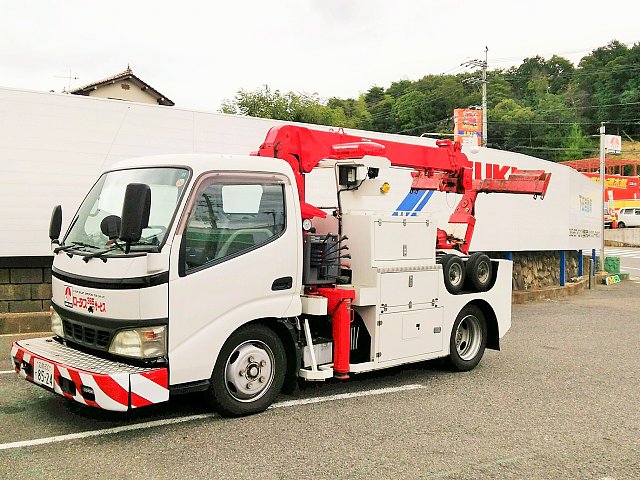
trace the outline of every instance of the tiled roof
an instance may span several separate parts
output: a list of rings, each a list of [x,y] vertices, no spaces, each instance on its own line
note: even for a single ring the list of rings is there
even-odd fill
[[[129,80],[138,85],[143,90],[155,97],[160,105],[172,106],[176,104],[172,101],[135,75],[128,65],[126,70],[122,72],[112,76],[92,83],[72,90],[69,93],[77,95],[89,95],[89,93],[103,86],[123,80]]]

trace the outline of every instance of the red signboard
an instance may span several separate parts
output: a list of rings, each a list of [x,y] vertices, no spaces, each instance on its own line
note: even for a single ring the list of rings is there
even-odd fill
[[[475,140],[478,146],[482,145],[482,110],[466,109],[454,109],[454,140],[462,143]]]

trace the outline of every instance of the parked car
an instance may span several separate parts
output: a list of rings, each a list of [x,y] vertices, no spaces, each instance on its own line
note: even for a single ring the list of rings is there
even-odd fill
[[[632,227],[636,227],[640,226],[640,208],[621,208],[618,213],[618,220],[617,224],[618,228]]]

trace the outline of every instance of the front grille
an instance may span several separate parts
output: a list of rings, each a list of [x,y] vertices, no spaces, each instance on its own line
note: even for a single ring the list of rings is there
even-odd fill
[[[74,322],[64,318],[63,323],[64,334],[65,338],[81,345],[102,349],[107,349],[110,343],[111,337],[111,333],[106,330],[101,330]]]

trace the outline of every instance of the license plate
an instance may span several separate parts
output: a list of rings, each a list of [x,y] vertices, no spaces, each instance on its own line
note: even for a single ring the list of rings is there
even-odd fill
[[[34,365],[33,376],[34,382],[53,389],[54,387],[54,364],[35,358],[34,359]]]

